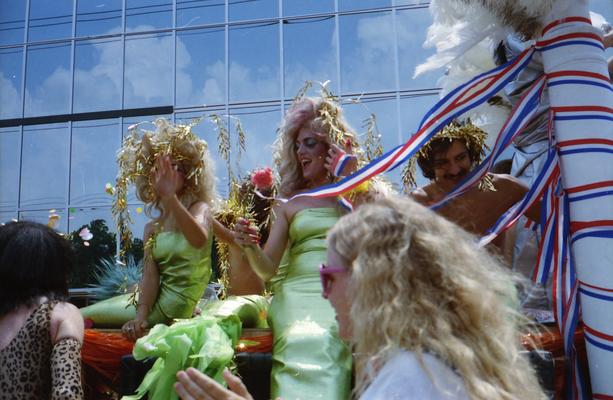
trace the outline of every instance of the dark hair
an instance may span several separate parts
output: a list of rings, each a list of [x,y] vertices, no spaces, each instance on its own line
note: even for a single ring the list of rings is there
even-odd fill
[[[262,244],[266,243],[269,234],[270,224],[270,217],[271,207],[273,202],[272,197],[274,194],[272,189],[264,189],[259,192],[266,198],[259,197],[255,192],[255,187],[248,177],[241,185],[239,189],[239,198],[243,201],[249,201],[249,210],[253,215],[257,224],[260,228],[260,236]]]
[[[74,251],[69,241],[47,226],[38,223],[27,221],[9,222],[0,228],[0,316],[8,313],[22,305],[34,305],[40,297],[45,296],[51,300],[68,300],[68,275],[74,269],[75,259]]]
[[[445,137],[440,138],[435,138],[428,143],[428,147],[425,152],[427,154],[418,153],[417,159],[417,163],[422,171],[423,176],[428,179],[432,180],[435,178],[434,165],[434,155],[447,151],[452,144],[456,141],[461,141],[467,148],[470,161],[472,163],[480,157],[480,149],[473,149],[471,150],[464,139],[456,139]]]

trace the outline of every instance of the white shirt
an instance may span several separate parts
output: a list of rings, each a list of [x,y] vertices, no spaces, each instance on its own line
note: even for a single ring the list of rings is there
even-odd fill
[[[429,354],[422,354],[423,362],[428,372],[423,369],[414,353],[403,350],[398,350],[381,369],[359,400],[399,399],[452,400],[469,399],[462,380],[453,370],[435,357]]]

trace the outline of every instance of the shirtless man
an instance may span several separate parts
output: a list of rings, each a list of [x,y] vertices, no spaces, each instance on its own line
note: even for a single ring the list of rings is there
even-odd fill
[[[417,162],[426,178],[431,179],[430,183],[413,191],[410,196],[422,204],[429,206],[444,198],[470,171],[480,160],[483,153],[483,140],[486,134],[469,122],[461,126],[453,123],[433,138],[417,156]],[[529,189],[517,179],[509,175],[488,173],[492,186],[482,183],[474,186],[462,195],[452,200],[437,210],[437,212],[472,233],[481,236],[496,223],[499,217],[524,196]],[[531,220],[539,221],[539,205],[530,208],[526,214]],[[507,247],[504,243],[504,235],[500,235],[492,243],[502,250]],[[479,140],[469,133],[480,131],[483,139]],[[463,136],[462,131],[469,125],[468,133]],[[504,251],[506,257],[511,255]]]

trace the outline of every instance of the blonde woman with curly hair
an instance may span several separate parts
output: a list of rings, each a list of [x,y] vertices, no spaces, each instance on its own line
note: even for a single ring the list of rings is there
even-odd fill
[[[328,298],[336,311],[341,337],[350,338],[354,346],[357,377],[354,392],[360,399],[406,398],[433,399],[546,399],[535,374],[526,357],[521,354],[519,326],[524,319],[512,305],[516,295],[512,276],[499,261],[477,245],[473,236],[426,208],[409,199],[390,198],[362,207],[356,212],[343,217],[328,234],[328,263],[320,268],[324,297]]]
[[[106,309],[100,306],[101,302],[82,309],[83,316],[87,318],[101,308],[111,314],[126,317],[116,319],[123,324],[122,333],[128,339],[135,340],[144,335],[147,329],[158,323],[168,324],[175,318],[190,318],[208,283],[212,272],[211,259],[213,229],[221,226],[213,220],[211,209],[216,198],[214,164],[209,154],[207,143],[191,132],[191,125],[173,125],[162,118],[155,121],[156,130],[142,132],[134,128],[118,152],[119,171],[114,214],[126,212],[127,183],[135,184],[137,198],[145,204],[145,214],[152,219],[145,226],[143,240],[145,244],[144,265],[136,310],[132,317],[127,316],[135,310],[115,298],[104,301],[109,305]],[[130,232],[124,218],[119,231]]]
[[[303,197],[284,202],[277,202],[273,207],[273,222],[264,249],[259,244],[259,232],[243,218],[235,225],[235,239],[241,246],[255,272],[265,281],[271,280],[277,272],[283,256],[283,275],[275,283],[275,293],[269,311],[269,320],[274,334],[273,365],[271,379],[271,397],[288,400],[300,398],[345,399],[349,393],[351,366],[351,359],[348,347],[337,337],[333,309],[321,296],[317,267],[325,258],[325,239],[328,231],[340,217],[341,213],[336,199]],[[357,144],[354,134],[343,118],[337,104],[330,97],[311,98],[305,97],[296,101],[288,111],[280,128],[276,143],[275,162],[280,180],[278,193],[285,198],[333,182],[334,162],[342,152],[341,146],[351,147]]]

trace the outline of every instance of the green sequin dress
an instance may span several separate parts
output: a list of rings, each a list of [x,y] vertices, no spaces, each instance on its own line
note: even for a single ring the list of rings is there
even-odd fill
[[[322,297],[322,289],[318,270],[319,266],[326,258],[326,234],[340,217],[337,208],[307,208],[296,213],[291,223],[289,232],[290,244],[286,254],[287,268],[282,281],[278,282],[269,311],[269,322],[273,330],[274,339],[273,350],[273,367],[271,377],[271,398],[280,397],[285,400],[304,399],[324,399],[329,400],[349,398],[351,374],[351,354],[346,344],[339,339],[335,313],[329,302]]]

